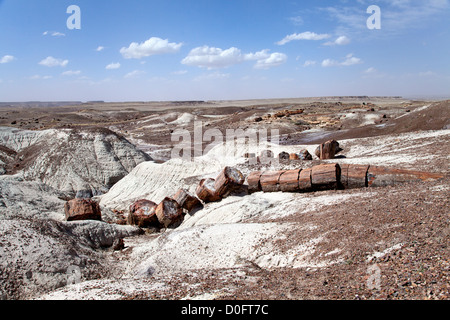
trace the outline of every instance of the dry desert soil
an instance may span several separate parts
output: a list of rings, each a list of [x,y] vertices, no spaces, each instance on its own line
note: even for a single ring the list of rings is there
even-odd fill
[[[215,101],[33,104],[0,104],[0,126],[5,133],[0,138],[1,181],[0,224],[31,224],[31,230],[49,238],[47,245],[61,241],[82,275],[74,284],[64,283],[68,265],[51,269],[52,275],[63,275],[60,282],[43,281],[44,267],[30,259],[44,259],[49,252],[28,249],[32,240],[11,238],[20,236],[4,226],[1,230],[0,251],[4,256],[0,266],[1,294],[3,299],[154,299],[319,300],[357,300],[361,299],[406,300],[450,300],[450,165],[450,100],[430,101],[411,100],[398,97],[324,97],[312,98],[235,101]],[[156,202],[182,187],[192,190],[201,178],[215,176],[224,165],[234,166],[246,176],[254,170],[275,170],[310,167],[324,162],[313,155],[319,144],[331,139],[337,140],[343,149],[337,158],[325,162],[364,164],[441,174],[439,179],[414,180],[373,188],[319,191],[308,193],[258,193],[233,195],[217,203],[205,204],[203,209],[187,216],[179,228],[120,233],[126,245],[120,249],[86,246],[76,228],[64,220],[64,202],[73,197],[62,188],[61,178],[50,179],[57,170],[44,170],[37,165],[42,144],[16,147],[11,144],[14,135],[32,136],[32,132],[71,132],[70,139],[84,139],[85,134],[117,135],[119,143],[128,143],[137,149],[135,159],[143,152],[145,157],[135,163],[116,179],[109,180],[93,199],[100,201],[105,222],[114,229],[118,222],[114,214],[126,216],[131,202],[143,197]],[[203,130],[252,129],[278,130],[279,134],[275,151],[297,152],[306,147],[314,157],[311,161],[282,161],[271,167],[250,163],[240,154],[223,156],[215,149],[199,158],[199,162],[178,164],[171,160],[171,150],[179,141],[172,141],[173,133],[181,129],[193,135],[200,122]],[[65,154],[81,152],[79,145],[60,155],[52,149],[54,166],[64,165],[65,170],[71,170]],[[31,190],[39,183],[37,194],[26,198],[19,190],[26,187]],[[48,185],[56,195],[47,201],[43,195]],[[115,156],[132,157],[117,150]],[[37,212],[29,216],[22,211]],[[45,232],[46,225],[54,227]],[[204,149],[212,142],[205,141]],[[12,183],[18,191],[12,192]]]

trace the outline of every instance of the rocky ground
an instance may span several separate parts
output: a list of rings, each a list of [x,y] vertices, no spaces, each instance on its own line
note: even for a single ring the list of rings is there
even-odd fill
[[[450,114],[449,101],[414,101],[398,98],[334,97],[329,98],[246,101],[226,101],[108,104],[96,103],[46,107],[4,107],[0,108],[0,196],[0,268],[1,296],[5,299],[292,299],[449,299],[450,290],[449,211],[449,164]],[[323,163],[315,157],[312,161],[289,161],[267,166],[249,164],[243,153],[261,151],[247,145],[235,145],[232,153],[219,144],[192,162],[169,159],[172,147],[171,134],[179,128],[194,135],[196,124],[201,121],[204,129],[278,129],[280,145],[264,144],[276,155],[282,151],[290,153],[306,149],[313,155],[318,144],[332,138],[337,139],[343,150],[338,158],[327,162],[379,165],[394,168],[440,173],[444,177],[438,180],[414,181],[384,187],[319,191],[308,193],[271,193],[235,194],[186,216],[178,228],[157,230],[117,224],[134,201],[143,198],[158,202],[183,187],[193,192],[201,178],[214,177],[227,165],[237,168],[246,176],[254,170],[304,168]],[[103,221],[66,222],[63,203],[77,195],[92,196],[100,203]],[[113,250],[118,239],[124,239],[125,246]]]

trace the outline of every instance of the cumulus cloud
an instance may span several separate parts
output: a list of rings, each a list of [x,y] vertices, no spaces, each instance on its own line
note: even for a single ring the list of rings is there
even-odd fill
[[[96,49],[97,52],[103,51],[105,48],[102,46],[98,46]]]
[[[345,59],[346,60],[340,61],[338,61],[330,59],[326,59],[322,61],[322,66],[324,67],[343,66],[349,66],[362,63],[362,60],[359,58],[353,56],[353,54],[348,54]]]
[[[112,64],[108,64],[105,68],[108,70],[111,70],[120,68],[121,66],[121,64],[119,63],[110,63]]]
[[[51,56],[49,56],[38,63],[41,65],[49,67],[54,67],[58,66],[65,67],[68,63],[70,61],[66,60],[58,59]]]
[[[120,52],[124,58],[129,59],[139,59],[150,56],[160,54],[176,53],[181,47],[183,43],[170,43],[167,39],[163,39],[156,37],[151,37],[151,38],[141,43],[134,42],[129,45],[129,47],[121,47]]]
[[[287,57],[285,54],[276,52],[271,54],[266,53],[267,56],[258,58],[256,63],[253,68],[260,69],[268,69],[274,67],[276,67],[286,62],[287,61]]]
[[[228,49],[224,50],[220,48],[211,47],[207,46],[203,46],[192,49],[187,56],[180,63],[187,65],[201,67],[210,69],[227,67],[232,65],[237,64],[243,61],[243,56],[241,52],[238,48],[232,47]]]
[[[282,45],[295,40],[313,40],[317,41],[318,40],[322,40],[330,38],[330,34],[317,34],[313,32],[308,31],[299,34],[295,33],[290,35],[288,35],[284,38],[275,44]]]
[[[334,45],[346,45],[350,43],[350,39],[348,37],[344,36],[340,36],[334,41],[327,42],[323,45],[333,46]]]
[[[0,60],[0,64],[3,64],[13,62],[11,61],[15,60],[15,57],[11,55],[7,55],[3,56]]]
[[[247,61],[256,61],[255,68],[260,69],[266,69],[272,67],[278,66],[287,60],[287,55],[280,53],[269,53],[268,48],[255,53],[248,53],[246,54],[242,53],[240,49],[233,47],[224,50],[220,48],[205,46],[198,47],[191,50],[187,57],[184,58],[181,63],[187,65],[210,69],[221,68],[227,67]]]

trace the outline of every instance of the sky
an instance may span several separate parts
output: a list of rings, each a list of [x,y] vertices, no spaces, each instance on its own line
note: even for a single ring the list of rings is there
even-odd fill
[[[326,0],[304,1],[288,0],[86,0],[0,0],[0,101],[146,101],[255,99],[361,95],[419,97],[450,97],[450,0]]]

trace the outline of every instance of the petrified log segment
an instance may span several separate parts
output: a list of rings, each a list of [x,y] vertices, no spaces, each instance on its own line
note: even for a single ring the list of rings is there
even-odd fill
[[[90,220],[101,220],[101,211],[98,203],[90,199],[74,199],[65,203],[64,209],[65,211],[65,216],[67,221]]]
[[[173,199],[166,197],[156,208],[156,215],[160,224],[166,228],[177,223],[182,221],[183,217],[182,207],[178,203],[178,202]]]
[[[252,193],[262,191],[262,188],[260,182],[260,178],[262,174],[262,172],[260,171],[253,171],[255,172],[251,172],[247,177],[248,189],[249,193]]]
[[[347,164],[343,164],[341,167],[341,184],[345,189],[360,188],[368,187],[368,171],[370,166],[368,165]]]
[[[173,197],[174,200],[177,201],[180,206],[188,212],[190,212],[196,207],[201,205],[201,203],[199,199],[193,195],[188,192],[187,190],[183,189],[179,189],[175,195]]]
[[[415,171],[399,169],[385,168],[387,167],[370,166],[368,170],[368,187],[374,187],[394,185],[401,183],[414,180],[420,180],[439,179],[443,178],[443,175],[434,173]]]
[[[340,186],[341,172],[341,167],[337,164],[324,164],[322,165],[315,166],[312,168],[311,179],[312,185],[314,189],[318,190],[329,189],[336,189]]]
[[[157,204],[152,201],[143,199],[135,202],[131,205],[129,209],[129,213],[127,219],[128,224],[132,225],[136,225],[143,228],[153,226],[158,226],[158,218],[156,215],[156,210]]]
[[[226,166],[217,177],[214,184],[214,188],[216,195],[220,197],[224,197],[232,191],[238,188],[244,184],[245,178],[243,174],[238,170],[234,168]]]
[[[263,173],[260,178],[260,182],[262,190],[262,191],[267,192],[276,192],[280,191],[279,181],[280,177],[285,171],[269,171]]]
[[[197,197],[205,203],[218,201],[222,198],[216,194],[216,191],[214,187],[215,183],[215,179],[211,178],[206,178],[208,179],[202,179],[196,189],[196,193]]]
[[[285,172],[280,176],[279,181],[279,187],[280,191],[287,192],[295,192],[299,191],[299,177],[301,170],[302,169],[297,169],[299,170],[289,170]]]
[[[279,153],[278,157],[279,159],[280,160],[289,160],[290,157],[289,153],[282,151],[284,152]]]
[[[312,170],[311,168],[307,168],[300,171],[298,183],[300,192],[308,192],[312,190],[312,183],[311,176]]]
[[[291,153],[289,156],[289,160],[299,160],[299,155],[295,153]]]
[[[320,145],[319,146],[317,150],[316,148],[316,154],[321,160],[330,159],[334,159],[336,154],[342,150],[339,146],[339,143],[335,140],[330,140]]]

